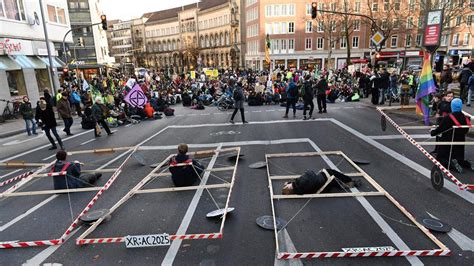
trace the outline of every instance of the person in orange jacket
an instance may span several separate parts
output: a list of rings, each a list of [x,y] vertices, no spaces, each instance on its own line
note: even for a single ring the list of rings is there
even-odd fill
[[[153,118],[155,110],[154,112],[154,110],[151,106],[150,103],[146,103],[144,107],[145,115],[146,113],[147,118]]]

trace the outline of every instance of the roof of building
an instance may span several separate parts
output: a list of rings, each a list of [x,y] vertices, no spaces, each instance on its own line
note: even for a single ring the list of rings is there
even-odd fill
[[[149,18],[146,23],[152,23],[154,22],[172,18],[177,17],[178,17],[178,12],[185,10],[192,9],[197,7],[201,10],[209,9],[210,8],[226,3],[227,3],[231,0],[203,0],[198,3],[199,4],[196,3],[190,4],[180,7],[164,10],[154,12],[146,13],[142,16],[145,16],[145,14],[149,14]]]

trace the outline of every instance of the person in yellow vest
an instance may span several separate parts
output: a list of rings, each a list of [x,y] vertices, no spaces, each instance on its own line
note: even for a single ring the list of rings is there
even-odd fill
[[[60,89],[58,89],[58,91],[56,95],[55,96],[56,103],[59,102],[59,101],[62,97],[62,90]]]

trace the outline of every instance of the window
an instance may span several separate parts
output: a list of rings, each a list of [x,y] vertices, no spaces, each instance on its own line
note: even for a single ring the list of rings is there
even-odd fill
[[[283,16],[287,16],[287,5],[283,4],[282,6],[281,4],[281,15]]]
[[[455,26],[459,27],[461,25],[462,17],[463,16],[457,16],[456,19]]]
[[[393,19],[393,29],[398,29],[400,25],[400,21],[397,17],[396,19]]]
[[[359,37],[357,36],[353,36],[352,41],[352,48],[358,48],[359,46]]]
[[[466,45],[470,45],[470,41],[471,35],[470,33],[465,33],[464,36],[463,41],[463,45],[468,46]]]
[[[288,33],[295,33],[295,31],[294,22],[288,22]]]
[[[312,8],[312,4],[311,3],[307,3],[306,6],[306,15],[311,15]]]
[[[422,35],[421,34],[417,34],[416,39],[416,44],[417,46],[421,46],[422,39]]]
[[[355,13],[359,13],[360,12],[360,8],[361,4],[360,2],[355,2],[354,7],[354,11]]]
[[[459,34],[455,34],[453,35],[452,44],[453,46],[457,46],[459,43]]]
[[[285,39],[281,40],[281,51],[282,53],[286,53],[287,47],[287,41],[288,40]]]
[[[394,10],[396,11],[400,11],[401,5],[401,0],[394,0]]]
[[[272,24],[268,23],[266,23],[265,26],[265,34],[271,34],[269,35],[273,34],[272,28]]]
[[[282,34],[286,34],[287,32],[287,22],[281,22],[281,32]]]
[[[381,28],[384,30],[388,28],[388,23],[387,19],[383,19],[382,21]]]
[[[317,38],[317,49],[319,50],[323,49],[324,45],[324,39],[322,38]]]
[[[318,32],[324,32],[324,23],[322,21],[318,21],[317,33]]]
[[[336,21],[331,21],[330,24],[330,30],[334,32],[336,32]]]
[[[288,15],[291,16],[295,16],[295,4],[289,4],[289,6],[288,11],[289,9]]]
[[[294,50],[294,39],[289,39],[288,42],[288,48],[289,52],[293,52]]]
[[[49,21],[52,22],[62,24],[66,24],[65,10],[62,8],[50,5],[47,5],[48,15]]]
[[[424,24],[423,18],[419,17],[421,18],[418,18],[418,28],[421,28],[419,29],[423,28]]]
[[[378,3],[372,3],[372,11],[374,12],[378,12]]]
[[[78,0],[79,4],[79,8],[82,9],[89,9],[88,0]]]
[[[280,5],[273,5],[273,16],[280,16]]]
[[[305,32],[308,33],[312,33],[312,21],[306,21],[306,28]]]
[[[306,38],[305,41],[305,50],[311,50],[312,48],[312,39],[310,38]]]
[[[347,41],[345,37],[342,37],[340,40],[340,46],[341,50],[342,48],[346,48],[347,46]]]
[[[0,0],[0,17],[3,17],[8,19],[20,21],[24,21],[26,20],[25,11],[23,0]]]
[[[408,17],[407,20],[407,29],[409,29],[413,28],[414,24],[413,26],[413,17]]]
[[[265,16],[267,17],[271,17],[272,15],[272,6],[270,5],[266,5],[265,8]]]
[[[449,41],[449,34],[444,34],[446,35],[442,35],[441,38],[441,46],[447,46]]]
[[[406,37],[405,44],[406,47],[410,47],[411,45],[412,40],[412,36],[411,35],[407,35]]]
[[[408,7],[409,11],[414,11],[415,9],[415,0],[409,0],[408,5]]]
[[[337,41],[333,40],[331,42],[331,48],[334,49],[336,48],[336,42]]]
[[[474,16],[474,15],[469,15],[468,17],[467,15],[467,19],[466,23],[469,27],[470,26],[473,24]]]
[[[392,48],[397,47],[398,43],[398,36],[396,35],[392,35],[391,40],[391,46]]]
[[[336,11],[337,6],[335,2],[331,2],[333,3],[330,3],[330,10],[332,11]]]
[[[324,3],[319,2],[317,8],[317,10],[325,10]],[[320,11],[318,11],[318,15],[322,15],[322,12]]]
[[[389,11],[390,7],[390,5],[389,0],[383,0],[383,3],[384,11]]]
[[[360,20],[354,20],[353,26],[353,30],[356,31],[360,31]]]

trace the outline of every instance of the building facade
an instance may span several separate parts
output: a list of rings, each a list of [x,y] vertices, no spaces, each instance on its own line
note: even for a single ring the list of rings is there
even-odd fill
[[[122,72],[127,73],[131,73],[133,70],[133,54],[132,31],[132,21],[119,21],[111,25],[110,37],[109,41],[111,42],[111,54],[115,59],[115,64]]]
[[[74,69],[83,77],[89,79],[94,76],[102,73],[106,66],[112,63],[109,53],[106,31],[102,29],[102,25],[88,26],[89,25],[101,22],[100,17],[103,13],[100,0],[67,0],[69,7],[69,14],[72,28],[79,28],[72,31],[73,43],[67,45],[68,53],[67,58],[63,55],[62,59],[67,60],[70,69]]]
[[[207,0],[198,3],[153,13],[145,24],[145,33],[146,47],[145,52],[146,60],[145,65],[150,68],[157,69],[167,69],[176,72],[185,72],[206,67],[225,68],[235,68],[243,66],[243,53],[245,48],[242,43],[241,32],[241,1],[231,0]]]
[[[34,106],[45,88],[51,91],[54,83],[59,87],[58,74],[58,68],[62,68],[65,64],[57,58],[58,52],[54,47],[62,43],[63,37],[70,28],[67,0],[43,0],[43,9],[48,32],[49,42],[53,58],[54,75],[50,75],[48,68],[49,64],[39,2],[39,1],[16,0],[0,6],[0,100],[19,100],[25,95],[29,96]],[[5,107],[5,102],[0,101],[0,111]],[[71,35],[65,41],[72,42]]]
[[[271,45],[270,50],[272,67],[291,68],[341,68],[352,62],[375,62],[385,66],[402,68],[412,65],[421,65],[422,57],[421,50],[426,10],[440,8],[445,9],[445,23],[440,48],[436,57],[439,62],[457,64],[471,57],[472,45],[471,38],[473,29],[472,25],[473,15],[472,1],[440,1],[432,7],[426,6],[429,1],[413,0],[325,0],[317,1],[318,12],[316,20],[311,18],[311,1],[299,0],[245,0],[244,7],[246,18],[245,26],[247,51],[245,55],[245,66],[256,69],[268,69],[269,65],[265,62],[265,39],[268,33]],[[376,31],[382,33],[385,38],[381,51],[377,51],[369,39]],[[345,16],[320,11],[322,10],[351,13],[365,15],[373,18],[373,22],[366,18],[358,16]]]

